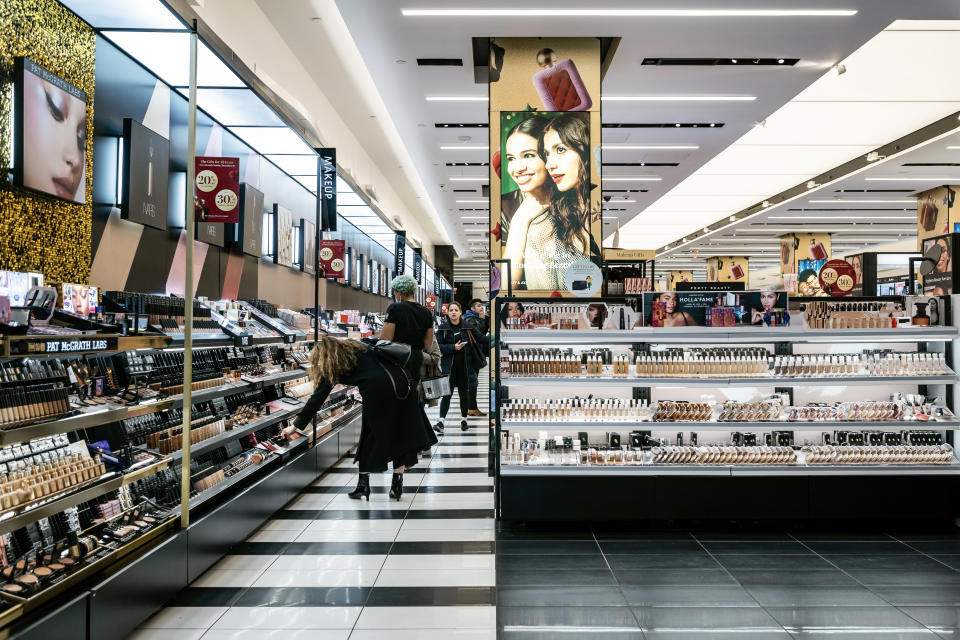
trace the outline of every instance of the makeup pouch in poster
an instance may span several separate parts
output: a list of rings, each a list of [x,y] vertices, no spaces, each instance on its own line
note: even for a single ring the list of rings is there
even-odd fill
[[[562,59],[553,49],[545,48],[539,51],[537,55],[537,64],[542,70],[533,75],[533,83],[542,101],[546,111],[587,111],[592,107],[593,102],[578,71],[574,62],[570,58]]]
[[[938,296],[906,296],[905,301],[907,310],[911,319],[911,324],[915,326],[943,326],[945,323],[945,298]]]
[[[957,236],[952,234],[923,239],[922,250],[923,256],[934,261],[933,270],[922,277],[923,289],[924,294],[941,295],[948,295],[953,293],[953,275],[952,258]]]

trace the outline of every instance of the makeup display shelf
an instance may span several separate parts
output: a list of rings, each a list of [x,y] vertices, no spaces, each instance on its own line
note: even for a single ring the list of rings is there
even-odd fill
[[[960,514],[945,496],[960,488],[960,463],[953,451],[954,432],[960,425],[955,409],[957,377],[954,356],[957,326],[869,329],[810,329],[790,327],[640,327],[630,330],[500,329],[496,345],[496,508],[498,519],[521,521],[607,521],[701,519],[757,519],[826,520],[841,519],[953,519]],[[666,355],[670,375],[643,375],[636,368],[650,354]],[[789,375],[774,365],[795,356],[815,363],[812,373]],[[497,319],[508,303],[559,304],[554,299],[498,299]],[[721,373],[700,374],[699,363],[719,364]]]

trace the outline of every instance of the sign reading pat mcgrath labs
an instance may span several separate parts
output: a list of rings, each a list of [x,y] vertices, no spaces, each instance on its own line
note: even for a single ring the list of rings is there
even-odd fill
[[[126,117],[123,122],[123,169],[124,173],[121,212],[123,218],[148,226],[162,230],[167,230],[169,165],[169,140],[145,126]]]

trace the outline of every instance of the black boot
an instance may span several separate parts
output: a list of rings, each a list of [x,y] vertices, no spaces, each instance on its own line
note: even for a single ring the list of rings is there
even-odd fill
[[[460,427],[462,432],[463,431],[467,431],[468,429],[468,424],[466,420],[461,420]]]
[[[444,435],[444,422],[442,418],[433,426],[433,430],[439,435]]]
[[[359,474],[358,484],[354,491],[351,492],[347,495],[352,499],[360,499],[361,497],[365,497],[369,503],[370,492],[371,494],[369,474]]]
[[[394,473],[392,477],[392,482],[389,497],[398,501],[400,501],[403,493],[403,474]]]

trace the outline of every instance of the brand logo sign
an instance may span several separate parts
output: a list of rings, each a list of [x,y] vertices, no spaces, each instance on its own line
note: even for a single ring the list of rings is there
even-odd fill
[[[396,275],[403,275],[405,268],[405,255],[406,245],[405,241],[406,231],[396,231],[395,250],[395,266],[394,271]]]
[[[320,208],[321,231],[337,231],[336,186],[336,148],[320,148],[319,153],[319,193],[318,204]]]

